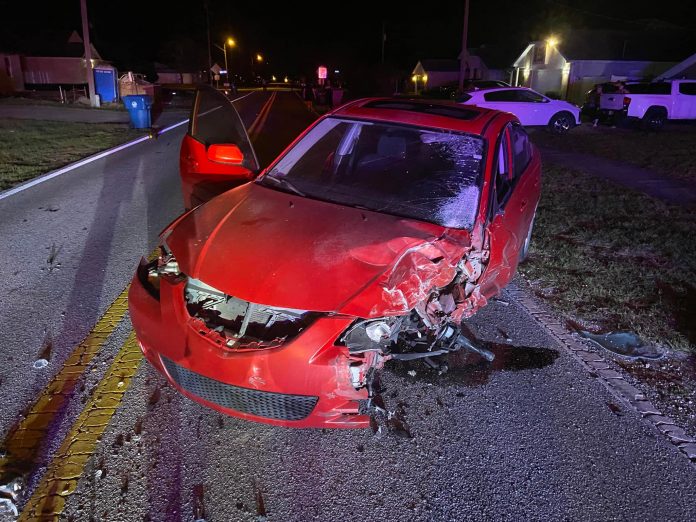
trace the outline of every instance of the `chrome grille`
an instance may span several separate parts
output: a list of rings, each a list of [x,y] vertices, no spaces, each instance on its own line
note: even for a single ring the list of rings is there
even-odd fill
[[[304,419],[310,414],[316,405],[318,398],[313,396],[293,395],[269,392],[235,386],[209,378],[185,368],[161,355],[161,360],[169,374],[176,384],[186,391],[207,401],[229,409],[270,419],[295,421]]]

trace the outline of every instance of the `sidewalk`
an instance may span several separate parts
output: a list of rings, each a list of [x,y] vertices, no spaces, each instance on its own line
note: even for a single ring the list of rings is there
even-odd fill
[[[575,152],[568,152],[540,146],[542,161],[557,164],[570,169],[579,169],[593,176],[604,178],[621,185],[644,193],[650,196],[674,205],[687,206],[696,205],[696,187],[689,183],[670,178],[654,171],[642,168],[622,162],[604,158],[594,155]]]
[[[32,105],[20,105],[0,104],[0,119],[23,119],[91,123],[128,123],[130,120],[127,111],[106,110],[70,107]],[[167,126],[188,118],[189,110],[175,109],[166,109],[161,113],[152,124],[159,127]]]

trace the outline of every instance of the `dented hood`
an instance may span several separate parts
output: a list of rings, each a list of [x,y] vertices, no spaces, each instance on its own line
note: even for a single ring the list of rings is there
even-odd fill
[[[247,301],[279,307],[341,313],[367,317],[405,313],[427,296],[431,287],[446,285],[454,277],[454,267],[469,246],[469,234],[465,231],[452,231],[440,226],[305,198],[250,183],[215,198],[178,221],[164,236],[184,273],[226,293]]]

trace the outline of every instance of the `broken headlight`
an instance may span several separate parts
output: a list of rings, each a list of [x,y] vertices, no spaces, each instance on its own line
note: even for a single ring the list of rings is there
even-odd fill
[[[384,353],[388,353],[392,345],[396,342],[401,326],[403,318],[399,317],[389,317],[367,320],[359,319],[352,324],[342,335],[339,339],[339,343],[345,345],[351,353],[359,353],[367,351],[379,351]]]
[[[159,299],[160,280],[162,276],[177,276],[181,275],[178,262],[164,241],[159,248],[158,258],[147,263],[144,259],[138,270],[139,278],[141,282],[148,292],[154,297]]]
[[[157,264],[156,271],[158,276],[169,275],[177,276],[181,274],[178,263],[173,254],[164,241],[163,241],[159,249],[160,251],[157,260]]]

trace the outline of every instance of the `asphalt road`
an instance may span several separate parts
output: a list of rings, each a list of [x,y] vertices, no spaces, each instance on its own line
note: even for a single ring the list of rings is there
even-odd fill
[[[73,471],[76,487],[66,492],[62,520],[258,521],[355,520],[696,520],[696,472],[693,465],[636,413],[616,405],[616,399],[551,337],[509,296],[503,295],[467,323],[479,340],[491,342],[497,357],[493,366],[481,365],[473,357],[461,361],[462,365],[441,378],[418,365],[394,367],[381,378],[386,408],[398,412],[401,421],[373,430],[292,430],[251,423],[219,415],[178,395],[143,361],[130,382],[120,376],[125,393],[113,416],[103,421],[103,432],[82,469]],[[0,436],[9,437],[21,416],[128,283],[139,257],[155,247],[158,232],[183,209],[176,166],[183,127],[0,201],[0,325],[4,363],[0,368]],[[120,322],[77,380],[74,393],[52,420],[30,470],[26,498],[33,492],[64,437],[103,378],[130,331],[127,318]],[[279,93],[257,138],[257,148],[263,164],[313,119],[293,93]],[[250,126],[270,93],[255,93],[238,103],[245,123]],[[48,367],[34,370],[33,365],[51,341]]]

